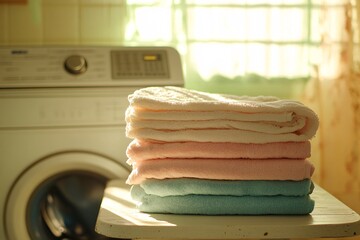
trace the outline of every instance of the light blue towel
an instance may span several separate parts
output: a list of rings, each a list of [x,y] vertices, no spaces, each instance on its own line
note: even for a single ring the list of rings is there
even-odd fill
[[[276,195],[293,196],[301,196],[310,194],[313,190],[314,186],[311,180],[307,179],[302,181],[262,181],[258,180],[240,181],[228,181],[185,178],[181,178],[177,179],[164,179],[166,180],[149,179],[141,183],[140,185],[146,193],[163,197],[166,196],[195,194],[204,195],[221,195],[244,196],[248,195],[251,196],[272,196]]]
[[[141,212],[156,213],[188,214],[209,215],[302,215],[311,213],[314,208],[314,202],[308,195],[297,197],[291,196],[235,196],[213,195],[194,195],[174,196],[160,197],[155,195],[147,194],[145,192],[138,184],[131,187],[131,197],[138,202],[138,207]]]

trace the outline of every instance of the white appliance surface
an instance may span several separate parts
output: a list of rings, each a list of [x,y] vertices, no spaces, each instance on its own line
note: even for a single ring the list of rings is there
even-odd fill
[[[101,182],[116,178],[126,178],[130,170],[126,163],[125,149],[130,141],[125,135],[124,114],[128,104],[127,96],[140,87],[168,85],[183,86],[183,77],[180,56],[173,48],[165,47],[1,47],[0,52],[0,189],[1,194],[0,201],[0,239],[9,240],[20,240],[35,239],[43,234],[41,229],[29,224],[48,220],[35,220],[41,217],[40,209],[48,192],[56,185],[56,189],[76,183],[85,185],[94,178],[94,186],[98,186]],[[94,194],[90,188],[86,196]],[[47,232],[56,233],[56,229],[51,229]],[[51,198],[47,204],[54,203]]]

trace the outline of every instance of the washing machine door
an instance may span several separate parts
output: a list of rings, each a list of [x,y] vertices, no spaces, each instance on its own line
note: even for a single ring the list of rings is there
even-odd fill
[[[7,198],[5,217],[5,223],[6,235],[9,240],[66,239],[107,239],[95,233],[94,229],[98,212],[100,206],[106,183],[110,179],[126,179],[130,171],[118,162],[109,158],[89,152],[65,152],[46,157],[40,160],[23,172],[14,184]]]

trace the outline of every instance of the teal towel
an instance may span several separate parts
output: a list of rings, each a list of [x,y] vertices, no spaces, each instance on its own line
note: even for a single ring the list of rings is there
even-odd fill
[[[307,195],[298,197],[290,196],[235,196],[213,195],[196,195],[174,196],[160,197],[155,195],[147,194],[144,191],[138,184],[131,187],[131,197],[138,202],[138,209],[143,212],[154,213],[190,214],[205,215],[302,215],[311,213],[314,208],[314,201]]]
[[[244,196],[248,195],[251,196],[272,196],[276,195],[293,196],[301,196],[310,194],[313,190],[314,186],[311,180],[307,179],[302,181],[272,181],[252,180],[228,181],[185,178],[181,178],[177,179],[166,179],[162,180],[154,179],[149,179],[144,181],[140,185],[146,193],[163,197],[166,196],[195,194],[204,195],[221,195]]]

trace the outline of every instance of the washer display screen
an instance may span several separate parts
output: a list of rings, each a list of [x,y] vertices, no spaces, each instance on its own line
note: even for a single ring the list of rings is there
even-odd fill
[[[167,54],[166,51],[159,50],[157,51],[136,51],[120,50],[111,51],[111,58],[112,78],[116,80],[127,79],[169,79],[170,77]]]

